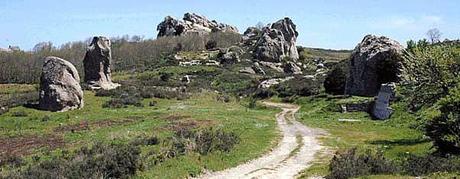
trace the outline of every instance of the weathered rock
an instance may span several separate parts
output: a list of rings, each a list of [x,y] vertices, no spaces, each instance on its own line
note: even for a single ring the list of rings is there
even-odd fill
[[[259,60],[273,62],[281,62],[283,59],[288,58],[293,61],[296,61],[299,57],[296,45],[296,41],[298,34],[296,30],[296,25],[292,21],[292,20],[287,17],[283,19],[276,22],[275,23],[263,28],[262,33],[255,46],[254,57]]]
[[[214,20],[210,21],[206,17],[192,13],[185,13],[182,21],[178,20],[171,17],[172,16],[167,16],[157,27],[157,32],[159,30],[158,37],[169,36],[177,36],[191,34],[204,34],[212,32],[229,32],[238,33],[237,28],[233,26],[221,23],[219,23]]]
[[[244,33],[242,37],[242,41],[244,45],[246,45],[251,46],[256,44],[262,33],[263,32],[259,29],[255,27],[249,27]]]
[[[253,68],[249,67],[245,67],[240,70],[238,71],[241,73],[252,74],[256,74],[255,70]]]
[[[301,68],[294,63],[289,61],[283,64],[283,71],[288,74],[302,74],[302,72]]]
[[[389,107],[390,99],[394,97],[395,93],[395,87],[396,87],[394,83],[389,83],[385,84],[382,84],[373,108],[372,111],[372,115],[374,118],[382,120],[390,118],[390,117],[393,112],[393,110]]]
[[[84,81],[88,84],[89,88],[94,89],[100,89],[109,90],[114,89],[120,86],[120,85],[112,82],[111,77],[111,62],[112,58],[111,53],[111,44],[110,40],[105,37],[100,36],[98,37],[94,37],[91,43],[87,49],[87,51],[83,61],[84,65],[85,75]]]
[[[403,70],[402,61],[402,57],[404,49],[398,42],[385,37],[379,37],[371,35],[367,35],[363,40],[354,50],[350,58],[348,77],[346,85],[345,93],[350,95],[367,96],[375,96],[378,92],[381,84],[391,82],[395,82],[399,81]]]
[[[258,62],[254,62],[254,63],[253,67],[252,67],[254,71],[258,74],[266,75],[266,73],[263,69]]]
[[[274,85],[280,84],[280,83],[291,80],[292,79],[294,79],[294,77],[288,77],[284,78],[278,78],[270,79],[263,81],[259,84],[258,88],[267,89]]]
[[[222,49],[220,50],[218,55],[217,56],[218,60],[219,59],[220,64],[225,64],[223,65],[230,64],[234,64],[240,62],[240,55],[242,54],[243,50],[237,47],[233,47],[235,48]]]
[[[82,108],[84,104],[83,99],[83,92],[80,85],[80,78],[78,72],[74,66],[69,62],[64,60],[57,57],[47,57],[44,64],[42,69],[42,73],[40,81],[39,102],[39,108],[46,110],[53,111],[65,111],[69,110]]]

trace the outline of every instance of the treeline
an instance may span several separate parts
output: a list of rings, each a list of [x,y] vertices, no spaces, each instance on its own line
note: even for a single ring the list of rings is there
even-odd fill
[[[177,37],[164,37],[153,40],[144,40],[139,36],[127,36],[111,38],[112,44],[112,71],[142,71],[158,67],[165,62],[170,54],[179,51],[186,51],[205,50],[208,42],[216,42],[217,47],[228,47],[239,43],[242,35],[233,33],[212,33],[207,35],[192,35]],[[72,42],[63,45],[58,48],[54,47],[52,43],[44,42],[37,44],[32,51],[22,51],[0,52],[0,83],[38,83],[44,58],[48,56],[55,56],[60,57],[74,64],[79,72],[81,77],[84,75],[83,70],[83,60],[89,40]]]

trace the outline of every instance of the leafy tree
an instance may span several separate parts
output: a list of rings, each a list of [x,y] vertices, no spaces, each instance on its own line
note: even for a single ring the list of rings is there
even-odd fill
[[[440,152],[447,153],[460,153],[460,88],[456,88],[451,91],[449,95],[439,100],[439,109],[441,113],[439,116],[435,117],[427,122],[425,127],[425,131],[426,135],[430,137],[434,142],[434,144]]]
[[[405,61],[404,59],[404,64],[406,71],[405,79],[406,77],[405,89],[403,92],[408,98],[409,104],[411,110],[418,110],[425,106],[430,106],[436,102],[439,99],[449,94],[449,90],[457,84],[459,80],[458,76],[460,75],[460,48],[452,45],[439,45],[425,46],[419,44],[412,51],[412,53],[408,53]]]

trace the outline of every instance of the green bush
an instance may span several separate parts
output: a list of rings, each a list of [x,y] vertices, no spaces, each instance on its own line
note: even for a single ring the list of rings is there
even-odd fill
[[[430,137],[434,142],[434,144],[440,152],[447,153],[451,153],[460,154],[460,89],[456,88],[452,89],[449,95],[439,100],[438,104],[439,106],[440,115],[432,119],[427,121],[425,125],[425,131],[426,135]]]
[[[127,178],[135,174],[142,166],[140,162],[140,149],[138,146],[127,144],[108,144],[96,143],[92,148],[84,147],[78,150],[74,156],[68,156],[54,157],[49,160],[46,160],[37,164],[30,165],[23,172],[12,174],[14,175],[6,178]]]
[[[309,96],[319,94],[321,86],[319,82],[315,79],[307,78],[300,76],[296,76],[295,78],[284,82],[274,86],[275,89],[280,97],[298,96]]]
[[[340,66],[338,66],[342,64],[343,63],[339,63],[334,69],[329,72],[328,73],[326,78],[324,82],[324,86],[326,93],[337,95],[343,95],[345,92],[345,87],[347,78],[346,73],[347,73],[344,69],[344,68]]]
[[[27,117],[28,116],[27,112],[26,112],[22,110],[20,111],[16,111],[12,113],[12,116],[15,117]]]
[[[376,174],[390,174],[394,173],[398,171],[394,163],[386,159],[381,152],[374,152],[368,151],[363,154],[359,154],[356,148],[343,152],[337,152],[331,161],[329,165],[330,173],[326,178],[331,179],[346,179],[354,177],[361,176]]]
[[[196,152],[202,155],[206,155],[212,152],[218,151],[225,152],[229,152],[234,146],[240,142],[240,137],[233,132],[228,132],[221,129],[214,130],[210,128],[197,131],[193,131],[188,129],[184,129],[177,131],[172,139],[171,138],[172,143],[168,152],[168,156],[173,157],[185,154],[189,152]]]

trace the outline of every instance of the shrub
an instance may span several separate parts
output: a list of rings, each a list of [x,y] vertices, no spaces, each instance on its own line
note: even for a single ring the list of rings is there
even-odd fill
[[[343,152],[337,152],[331,161],[329,165],[330,173],[326,178],[335,179],[345,179],[360,176],[376,174],[391,174],[397,172],[399,168],[396,168],[394,163],[384,158],[382,152],[374,152],[368,151],[363,154],[359,154],[356,148]]]
[[[12,112],[12,116],[15,117],[27,117],[28,116],[27,112],[26,112],[22,110],[20,111],[18,111]]]
[[[148,146],[151,145],[155,145],[159,144],[160,141],[158,137],[156,136],[151,136],[149,137],[142,137],[137,139],[132,142],[131,143],[131,144],[136,145],[144,145]]]
[[[134,96],[123,95],[119,98],[113,98],[102,105],[103,108],[124,108],[130,105],[132,105],[138,107],[143,107],[143,105],[141,102],[142,99],[140,97]]]
[[[341,68],[343,67],[339,66],[341,63],[333,69],[333,70],[328,73],[326,78],[324,82],[324,86],[326,93],[337,95],[341,95],[345,93],[345,88],[347,76],[346,78],[346,72]]]
[[[451,153],[460,154],[460,89],[456,88],[452,89],[449,95],[439,100],[439,107],[440,115],[432,119],[427,121],[425,125],[425,131],[426,135],[430,137],[434,142],[434,144],[440,152],[447,153]]]
[[[216,48],[217,46],[217,42],[215,40],[211,40],[207,42],[205,46],[206,50],[211,50]]]
[[[150,105],[152,107],[157,105],[157,101],[150,101],[149,103],[149,107]]]
[[[188,152],[196,152],[202,155],[207,155],[207,154],[215,151],[228,152],[237,144],[240,142],[240,137],[233,132],[227,132],[221,129],[215,130],[211,128],[197,131],[193,131],[186,129],[184,129],[177,131],[172,139],[172,143],[168,152],[168,156],[173,157],[186,154]]]
[[[424,156],[420,156],[410,155],[405,161],[403,165],[405,175],[406,174],[408,174],[412,176],[420,176],[427,175],[432,173],[441,172],[456,172],[460,171],[460,161],[458,158],[452,157],[447,157],[447,158],[431,155]]]
[[[11,176],[11,178],[127,178],[135,174],[142,166],[140,162],[140,147],[128,144],[108,144],[96,143],[93,147],[89,148],[87,147],[83,147],[76,152],[76,155],[69,157],[54,157],[50,160],[48,160],[30,166],[16,176]]]
[[[274,86],[275,89],[280,97],[285,97],[297,95],[300,96],[309,96],[317,94],[320,92],[320,85],[316,79],[307,78],[298,76],[295,77],[295,78],[284,82]]]

